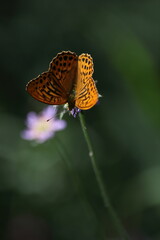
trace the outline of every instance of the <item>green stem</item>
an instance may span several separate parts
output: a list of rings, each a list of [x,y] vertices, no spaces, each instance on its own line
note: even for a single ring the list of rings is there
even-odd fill
[[[84,117],[85,116],[81,113],[80,112],[79,116],[82,129],[88,148],[89,151],[89,155],[93,169],[100,191],[104,204],[104,205],[107,209],[110,216],[117,232],[121,238],[121,239],[125,240],[129,240],[127,233],[122,224],[116,213],[109,200],[105,187],[102,177],[101,173],[96,162],[95,156],[91,142],[90,138],[88,134]]]

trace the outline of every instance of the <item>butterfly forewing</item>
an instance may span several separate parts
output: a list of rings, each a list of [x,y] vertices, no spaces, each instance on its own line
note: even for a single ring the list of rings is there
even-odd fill
[[[32,80],[27,84],[26,89],[31,96],[40,101],[51,105],[58,105],[65,104],[67,101],[67,96],[66,92],[63,87],[53,74],[49,72],[44,72],[36,78]]]
[[[75,82],[76,82],[77,76],[78,57],[75,53],[68,51],[64,51],[60,53],[51,61],[49,68],[49,72],[52,72],[59,81],[65,90],[68,95],[71,91]]]
[[[93,61],[90,55],[88,54],[81,54],[78,59],[78,76],[76,88],[75,104],[76,106],[77,107],[83,110],[85,110],[89,109],[95,105],[97,103],[98,99],[98,92],[94,81],[92,77],[93,71]]]

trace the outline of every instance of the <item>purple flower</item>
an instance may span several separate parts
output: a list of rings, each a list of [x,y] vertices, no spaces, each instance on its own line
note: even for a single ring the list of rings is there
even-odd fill
[[[70,112],[73,117],[76,118],[77,116],[81,111],[79,108],[75,107],[70,111]]]
[[[28,113],[26,123],[27,129],[22,131],[21,133],[21,137],[24,139],[29,140],[34,140],[38,143],[42,143],[54,136],[55,132],[64,129],[66,126],[66,122],[63,120],[56,119],[56,115],[57,111],[55,107],[51,106],[47,106],[40,114],[35,114],[37,113],[33,112]]]

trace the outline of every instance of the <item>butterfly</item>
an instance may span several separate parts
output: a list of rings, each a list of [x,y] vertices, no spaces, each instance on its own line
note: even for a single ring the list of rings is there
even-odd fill
[[[93,71],[93,62],[92,57],[88,54],[84,54],[84,53],[79,56],[76,55],[76,53],[69,51],[64,51],[56,55],[50,63],[48,71],[44,72],[37,77],[30,81],[28,83],[26,87],[27,92],[34,98],[39,101],[47,104],[54,105],[60,105],[68,103],[68,107],[70,111],[76,107],[82,110],[87,110],[93,107],[97,103],[99,96],[98,91],[96,87],[95,82],[92,77]]]

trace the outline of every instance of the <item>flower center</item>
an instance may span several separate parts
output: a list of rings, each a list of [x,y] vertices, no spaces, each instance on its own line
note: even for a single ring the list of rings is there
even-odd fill
[[[46,122],[46,119],[42,118],[40,119],[39,120],[36,125],[35,128],[36,131],[40,133],[40,132],[44,132],[51,129],[51,123],[50,122]],[[53,125],[53,122],[52,123]]]

